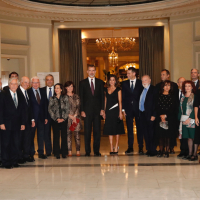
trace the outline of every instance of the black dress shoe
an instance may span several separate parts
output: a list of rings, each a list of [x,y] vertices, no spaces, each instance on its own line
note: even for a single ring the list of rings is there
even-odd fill
[[[181,153],[177,155],[177,158],[181,158],[185,156],[183,153]]]
[[[99,152],[95,153],[94,152],[94,156],[100,157],[101,155],[101,153]]]
[[[133,148],[128,148],[125,152],[125,154],[133,153],[134,152]]]
[[[148,157],[152,157],[157,156],[157,153],[150,153],[148,156]]]
[[[26,162],[25,159],[19,159],[18,162],[18,164],[24,164]]]
[[[200,152],[197,154],[200,155]]]
[[[86,157],[90,157],[90,153],[86,153],[85,156]]]
[[[51,152],[50,154],[46,154],[47,157],[50,157],[51,156]]]
[[[57,154],[56,159],[60,159],[60,155],[58,155]]]
[[[34,156],[31,156],[25,159],[27,160],[25,161],[30,162],[34,162],[35,161]]]
[[[151,154],[150,150],[149,152],[148,150],[145,154],[146,156],[147,154],[147,156]]]
[[[43,154],[39,154],[39,158],[43,159],[47,159],[47,156]]]
[[[66,158],[66,155],[62,155],[62,158]]]
[[[12,167],[17,168],[21,166],[17,163],[12,165],[14,166]]]
[[[192,156],[191,155],[188,155],[181,158],[184,160],[190,160]]]
[[[144,155],[144,153],[143,149],[139,149],[139,155]]]
[[[12,165],[11,165],[2,166],[6,169],[12,169],[13,168]]]
[[[169,152],[166,152],[164,157],[167,158],[169,157]]]

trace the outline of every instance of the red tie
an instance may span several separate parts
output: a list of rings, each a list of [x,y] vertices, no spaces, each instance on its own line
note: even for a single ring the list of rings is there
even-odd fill
[[[92,95],[94,95],[94,88],[93,79],[91,79],[91,87]]]

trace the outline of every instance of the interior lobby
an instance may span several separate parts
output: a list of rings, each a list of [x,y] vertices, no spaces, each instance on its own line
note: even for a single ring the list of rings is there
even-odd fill
[[[109,74],[117,74],[120,83],[127,80],[127,71],[129,67],[134,67],[137,72],[137,78],[141,79],[142,75],[148,73],[151,77],[154,85],[160,82],[160,73],[162,69],[170,70],[170,80],[176,83],[179,78],[183,77],[187,80],[191,80],[191,69],[195,68],[200,70],[200,0],[75,0],[0,0],[0,77],[4,88],[8,83],[8,74],[13,71],[19,73],[19,81],[24,75],[30,78],[42,73],[50,73],[59,72],[59,82],[64,83],[69,80],[73,81],[78,92],[80,80],[87,78],[87,65],[96,65],[96,77],[106,82]],[[134,122],[134,152],[130,154],[125,154],[128,144],[127,126],[124,118],[125,135],[120,136],[118,155],[110,156],[110,146],[108,136],[103,135],[104,120],[101,121],[101,140],[100,149],[101,157],[93,156],[93,150],[90,157],[85,157],[84,124],[80,132],[81,136],[81,156],[77,158],[74,137],[72,143],[72,157],[56,159],[53,155],[44,160],[35,155],[35,162],[28,162],[10,170],[0,168],[0,199],[19,200],[30,200],[34,199],[43,200],[120,200],[200,200],[200,175],[199,160],[193,162],[176,158],[180,151],[180,141],[177,137],[177,144],[174,148],[175,154],[170,154],[169,158],[148,157],[144,155],[138,155],[138,149],[136,127]],[[149,36],[148,41],[152,48],[161,48],[162,54],[157,53],[154,59],[146,58],[145,44],[145,36]],[[156,31],[150,36],[144,33],[146,29]],[[35,137],[35,149],[37,149],[37,137]],[[77,48],[73,48],[73,44],[77,44]],[[91,147],[94,142],[92,136]],[[78,57],[73,58],[72,54]]]

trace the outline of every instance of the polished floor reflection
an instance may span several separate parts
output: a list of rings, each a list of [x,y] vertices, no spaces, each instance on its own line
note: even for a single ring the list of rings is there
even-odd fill
[[[45,160],[39,159],[35,155],[36,161],[33,163],[28,163],[19,168],[10,169],[10,170],[0,168],[0,199],[27,200],[31,199],[50,200],[100,200],[116,199],[117,200],[167,200],[200,200],[200,167],[198,161],[191,162],[176,158],[178,152],[168,158],[163,158],[140,156],[136,154],[137,146],[135,143],[135,154],[127,156],[122,153],[126,150],[126,136],[122,136],[120,142],[120,152],[119,156],[108,156],[109,148],[107,137],[102,137],[102,142],[101,149],[102,157],[92,157],[72,157],[65,159],[58,159],[51,157]],[[84,152],[84,145],[82,145],[82,152]]]

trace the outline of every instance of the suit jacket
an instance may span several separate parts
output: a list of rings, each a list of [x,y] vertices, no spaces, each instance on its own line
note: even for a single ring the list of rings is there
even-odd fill
[[[4,91],[9,90],[9,86],[4,86],[3,89]]]
[[[90,85],[88,78],[84,79],[85,80],[80,81],[79,91],[81,103],[81,111],[83,111],[87,114],[100,114],[100,110],[104,110],[104,82],[101,80],[97,78],[95,78],[95,88],[94,95],[92,95],[92,93]]]
[[[196,92],[198,90],[200,85],[199,86],[199,81],[198,79],[196,86]]]
[[[20,90],[20,85],[17,90],[22,96],[24,100],[25,104],[24,103],[24,108],[26,112],[25,111],[26,119],[26,124],[29,123],[27,124],[31,125],[31,121],[33,118],[33,116],[30,102],[30,98],[29,96],[28,103],[27,102],[25,97],[21,89]]]
[[[151,85],[150,86],[147,92],[144,104],[145,114],[145,115],[149,121],[151,119],[151,115],[152,116],[156,117],[156,91],[155,86]],[[142,96],[142,93],[141,94]]]
[[[48,119],[48,105],[46,96],[45,91],[40,88],[39,89],[41,97],[40,104],[38,104],[37,100],[32,88],[30,88],[29,90],[28,88],[28,92],[27,90],[29,96],[31,109],[32,115],[34,120],[37,121],[40,119],[41,121],[45,121],[45,119]]]
[[[47,86],[44,87],[40,89],[44,91],[42,92],[44,92],[46,97],[47,106],[48,108],[49,103],[49,99],[47,97]],[[51,119],[51,117],[49,113],[50,112],[47,113],[48,119]]]
[[[122,83],[122,109],[124,109],[126,113],[126,114],[131,112],[134,111],[135,115],[138,116],[139,116],[139,102],[141,93],[143,90],[143,88],[141,80],[137,79],[136,80],[136,81],[133,93],[131,92],[130,81],[131,80],[127,80]]]
[[[13,99],[11,95],[10,90],[7,90],[1,94],[1,98],[0,109],[1,110],[0,115],[0,124],[5,124],[6,130],[19,130],[21,129],[21,125],[25,125],[26,117],[25,108],[24,110],[25,105],[25,102],[23,96],[17,91],[18,104],[17,109],[14,103]]]

